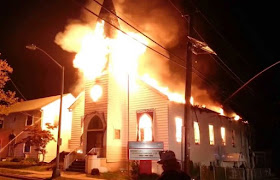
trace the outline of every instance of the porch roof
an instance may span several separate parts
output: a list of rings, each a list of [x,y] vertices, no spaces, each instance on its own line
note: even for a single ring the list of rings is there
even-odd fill
[[[9,108],[9,113],[21,112],[35,110],[40,109],[48,104],[53,102],[59,99],[60,97],[60,95],[56,95],[58,96],[53,96],[42,98],[31,100],[20,102],[13,105]],[[64,97],[66,95],[65,93]]]

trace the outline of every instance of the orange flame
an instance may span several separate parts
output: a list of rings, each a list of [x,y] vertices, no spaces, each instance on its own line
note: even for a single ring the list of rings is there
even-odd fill
[[[152,87],[156,89],[162,93],[166,95],[167,95],[169,100],[172,101],[179,103],[185,103],[185,100],[184,95],[182,95],[178,93],[176,93],[170,92],[168,87],[164,87],[160,86],[158,82],[154,79],[152,78],[147,74],[144,75],[140,78],[146,83]]]
[[[239,115],[235,115],[234,118],[234,120],[238,121],[240,118],[240,116]]]
[[[96,25],[96,26],[95,30],[85,35],[83,38],[80,51],[76,55],[74,61],[73,60],[74,67],[78,68],[83,72],[85,77],[92,80],[102,75],[102,71],[103,71],[107,62],[107,58],[106,56],[109,52],[109,41],[106,37],[105,39],[104,30],[104,22],[99,23],[99,21]]]
[[[221,107],[220,110],[220,115],[224,116],[224,111]]]
[[[166,95],[170,101],[181,103],[185,104],[185,99],[184,94],[173,92],[167,87],[163,86],[155,79],[151,78],[149,74],[145,74],[142,76],[138,75],[138,62],[141,57],[146,51],[147,40],[139,34],[130,32],[127,33],[130,37],[119,32],[118,31],[112,40],[104,35],[104,21],[101,22],[97,22],[95,29],[83,35],[81,45],[78,53],[77,53],[73,62],[74,66],[75,67],[82,71],[85,77],[90,80],[94,80],[104,74],[105,70],[109,70],[113,75],[114,78],[118,81],[119,85],[125,87],[125,79],[129,74],[130,83],[130,87],[132,84],[136,84],[133,80],[139,78],[146,83],[160,92]],[[97,101],[102,95],[102,88],[97,88],[97,86],[91,90],[91,94],[93,101]],[[223,109],[221,109],[217,106],[207,104],[207,108],[224,115]],[[194,106],[194,99],[195,98],[191,97],[190,102]],[[206,105],[202,105],[203,108],[206,108]],[[138,41],[142,43],[136,42]],[[133,37],[134,39],[130,38]]]

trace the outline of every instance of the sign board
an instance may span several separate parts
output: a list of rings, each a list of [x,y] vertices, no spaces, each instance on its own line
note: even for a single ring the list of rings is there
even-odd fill
[[[139,142],[131,141],[133,142],[129,142],[129,160],[158,160],[160,159],[159,154],[160,151],[163,151],[163,142]]]

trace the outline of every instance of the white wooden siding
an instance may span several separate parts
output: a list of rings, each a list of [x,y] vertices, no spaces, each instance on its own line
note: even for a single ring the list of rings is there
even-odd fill
[[[72,125],[71,134],[70,147],[70,151],[72,151],[79,147],[80,146],[80,142],[82,133],[82,124],[81,124],[83,116],[84,116],[85,102],[85,95],[86,94],[82,93],[75,103],[75,104],[72,110]]]
[[[136,141],[137,139],[137,121],[136,112],[139,110],[150,109],[154,109],[154,114],[155,112],[153,123],[153,133],[154,141],[160,141],[164,142],[164,148],[167,149],[169,148],[168,137],[168,104],[169,100],[164,96],[149,86],[144,83],[140,81],[138,81],[139,87],[137,91],[135,92],[130,93],[129,117],[129,140],[132,141]]]

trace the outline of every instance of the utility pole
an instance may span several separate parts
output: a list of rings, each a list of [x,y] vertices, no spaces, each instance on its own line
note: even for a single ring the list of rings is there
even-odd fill
[[[191,105],[190,100],[191,96],[192,76],[192,44],[190,40],[188,38],[187,44],[187,48],[186,65],[186,69],[185,88],[185,105],[184,124],[184,131],[185,135],[184,140],[184,161],[183,168],[185,172],[189,174],[190,160],[190,130],[192,126],[191,119]],[[191,14],[193,13],[189,13],[188,18],[187,36],[191,36],[192,26],[192,19]]]

